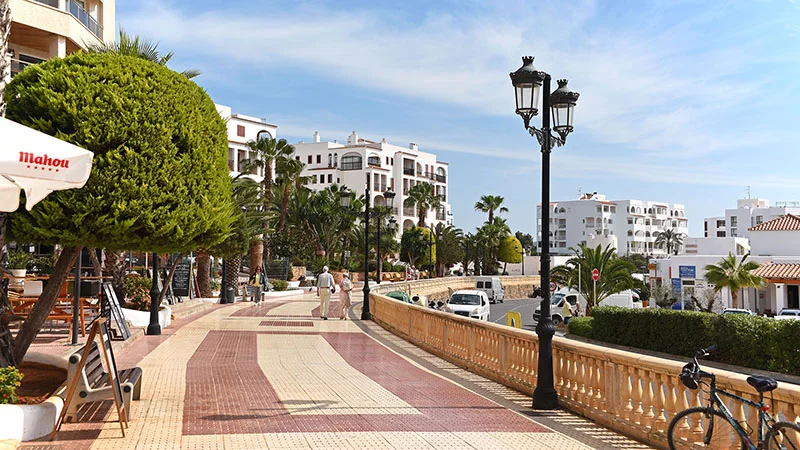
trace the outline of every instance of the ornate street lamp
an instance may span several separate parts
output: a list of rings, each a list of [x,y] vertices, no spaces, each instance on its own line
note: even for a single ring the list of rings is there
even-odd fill
[[[550,244],[549,228],[550,210],[550,154],[553,147],[564,145],[567,136],[573,129],[572,123],[574,107],[580,94],[568,90],[566,79],[558,80],[559,87],[554,93],[550,93],[551,76],[545,72],[539,71],[533,65],[533,56],[522,57],[523,65],[516,71],[509,74],[515,90],[516,113],[522,117],[526,129],[531,135],[536,137],[541,147],[542,157],[542,219],[541,283],[542,289],[541,314],[536,329],[539,339],[539,353],[537,379],[537,384],[533,397],[533,409],[556,409],[558,405],[558,396],[554,387],[552,353],[552,338],[555,333],[555,328],[552,322],[550,308],[550,256],[549,252]],[[530,124],[532,118],[538,114],[539,98],[542,88],[545,93],[542,102],[542,126],[538,129]],[[558,137],[551,135],[551,112],[554,120],[553,129],[558,133]]]
[[[159,306],[158,299],[160,294],[160,290],[158,286],[159,268],[159,256],[157,253],[153,253],[153,272],[152,283],[150,293],[150,320],[146,332],[147,335],[161,335],[161,328],[159,320]]]
[[[377,253],[376,257],[377,267],[377,284],[381,284],[382,273],[381,248],[381,227],[384,214],[382,211],[376,209],[374,213],[377,218]],[[391,215],[394,199],[396,194],[390,189],[389,189],[383,193],[383,197],[385,198],[389,213]]]

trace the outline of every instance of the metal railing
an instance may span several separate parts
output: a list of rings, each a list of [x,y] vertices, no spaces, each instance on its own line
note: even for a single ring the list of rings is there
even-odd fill
[[[97,21],[88,14],[83,7],[74,0],[67,0],[67,6],[68,12],[89,29],[95,36],[100,37],[101,35],[101,28]]]
[[[415,173],[415,171],[413,167],[409,168],[408,167],[404,167],[403,172],[404,175],[414,175]]]

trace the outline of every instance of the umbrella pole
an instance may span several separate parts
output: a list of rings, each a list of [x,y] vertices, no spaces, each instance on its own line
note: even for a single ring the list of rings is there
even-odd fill
[[[82,266],[82,247],[79,251],[78,258],[75,264],[75,282],[74,286],[73,299],[71,341],[71,345],[78,345],[78,337],[80,321],[81,276]]]

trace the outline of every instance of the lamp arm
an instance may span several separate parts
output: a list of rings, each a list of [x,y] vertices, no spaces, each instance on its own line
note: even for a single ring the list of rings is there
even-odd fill
[[[545,129],[544,127],[540,129],[529,125],[526,127],[531,136],[536,137],[541,147],[545,145],[544,144],[546,134],[550,135],[550,150],[556,146],[560,147],[566,144],[566,135],[560,136],[555,136],[551,133],[549,128]]]

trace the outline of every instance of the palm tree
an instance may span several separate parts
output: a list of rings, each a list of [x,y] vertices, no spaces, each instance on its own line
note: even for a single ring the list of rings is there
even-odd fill
[[[657,247],[664,248],[665,246],[667,254],[672,254],[674,248],[675,253],[676,255],[683,242],[683,235],[671,229],[668,229],[658,235],[654,243]]]
[[[252,140],[247,143],[250,150],[250,158],[242,162],[242,173],[249,173],[261,169],[264,173],[261,189],[261,196],[264,211],[270,211],[272,204],[273,164],[277,159],[290,157],[295,149],[284,139],[275,139],[265,133],[257,136],[256,140]],[[264,253],[264,244],[262,238],[258,237],[250,243],[250,270],[252,275],[257,267],[262,264]],[[268,228],[269,224],[266,220],[263,224],[264,231]]]
[[[444,276],[444,271],[446,267],[455,263],[462,259],[464,255],[464,251],[461,246],[463,235],[462,230],[439,222],[434,229],[436,244],[436,268],[437,276],[441,277]]]
[[[568,260],[565,265],[553,267],[551,278],[554,282],[574,288],[577,284],[579,269],[581,279],[585,281],[580,285],[580,292],[587,301],[586,315],[590,315],[593,308],[601,301],[611,295],[633,287],[637,284],[631,274],[634,267],[631,263],[618,257],[615,249],[610,244],[603,250],[599,244],[595,249],[582,244],[577,249],[569,248],[575,255]],[[599,277],[596,283],[591,282],[593,269],[598,269]]]
[[[728,288],[731,295],[731,306],[734,308],[739,308],[738,301],[738,291],[743,288],[752,287],[760,287],[763,283],[763,278],[752,274],[752,271],[759,267],[758,263],[746,261],[750,254],[746,254],[739,263],[733,254],[729,253],[728,257],[724,257],[717,265],[712,264],[705,266],[706,273],[705,277],[708,283],[714,285],[714,291],[718,292],[724,288]]]
[[[443,207],[441,197],[434,194],[434,187],[431,183],[421,182],[410,188],[408,192],[406,200],[404,202],[405,207],[417,207],[418,221],[417,226],[421,227],[425,227],[425,219],[429,210],[433,209],[439,212]]]
[[[8,48],[11,26],[11,21],[9,0],[0,0],[0,117],[5,117],[6,105],[4,98],[4,93],[6,85],[6,77],[10,70],[10,66],[5,56],[8,52]],[[4,244],[0,241],[0,248]]]
[[[174,56],[173,51],[163,55],[158,51],[158,44],[138,36],[132,36],[128,34],[121,28],[119,29],[119,42],[105,42],[98,44],[93,44],[88,46],[89,53],[116,53],[122,55],[135,57],[147,60],[165,66]],[[193,78],[201,74],[200,70],[188,69],[180,73],[189,78]]]
[[[476,211],[487,212],[488,214],[488,223],[493,225],[494,221],[495,213],[507,213],[509,209],[502,205],[504,201],[504,197],[491,195],[483,195],[479,201],[474,206]]]
[[[497,257],[499,247],[503,239],[510,234],[509,228],[504,221],[497,219],[492,223],[485,223],[482,227],[477,229],[476,234],[477,252],[476,259],[479,259],[481,263],[481,274],[488,275],[495,274],[498,268]]]
[[[276,184],[278,185],[280,193],[279,218],[278,224],[276,228],[276,232],[280,232],[284,231],[289,200],[291,192],[302,188],[307,182],[309,177],[302,177],[301,174],[305,166],[303,162],[293,158],[291,156],[282,156],[276,159]]]

